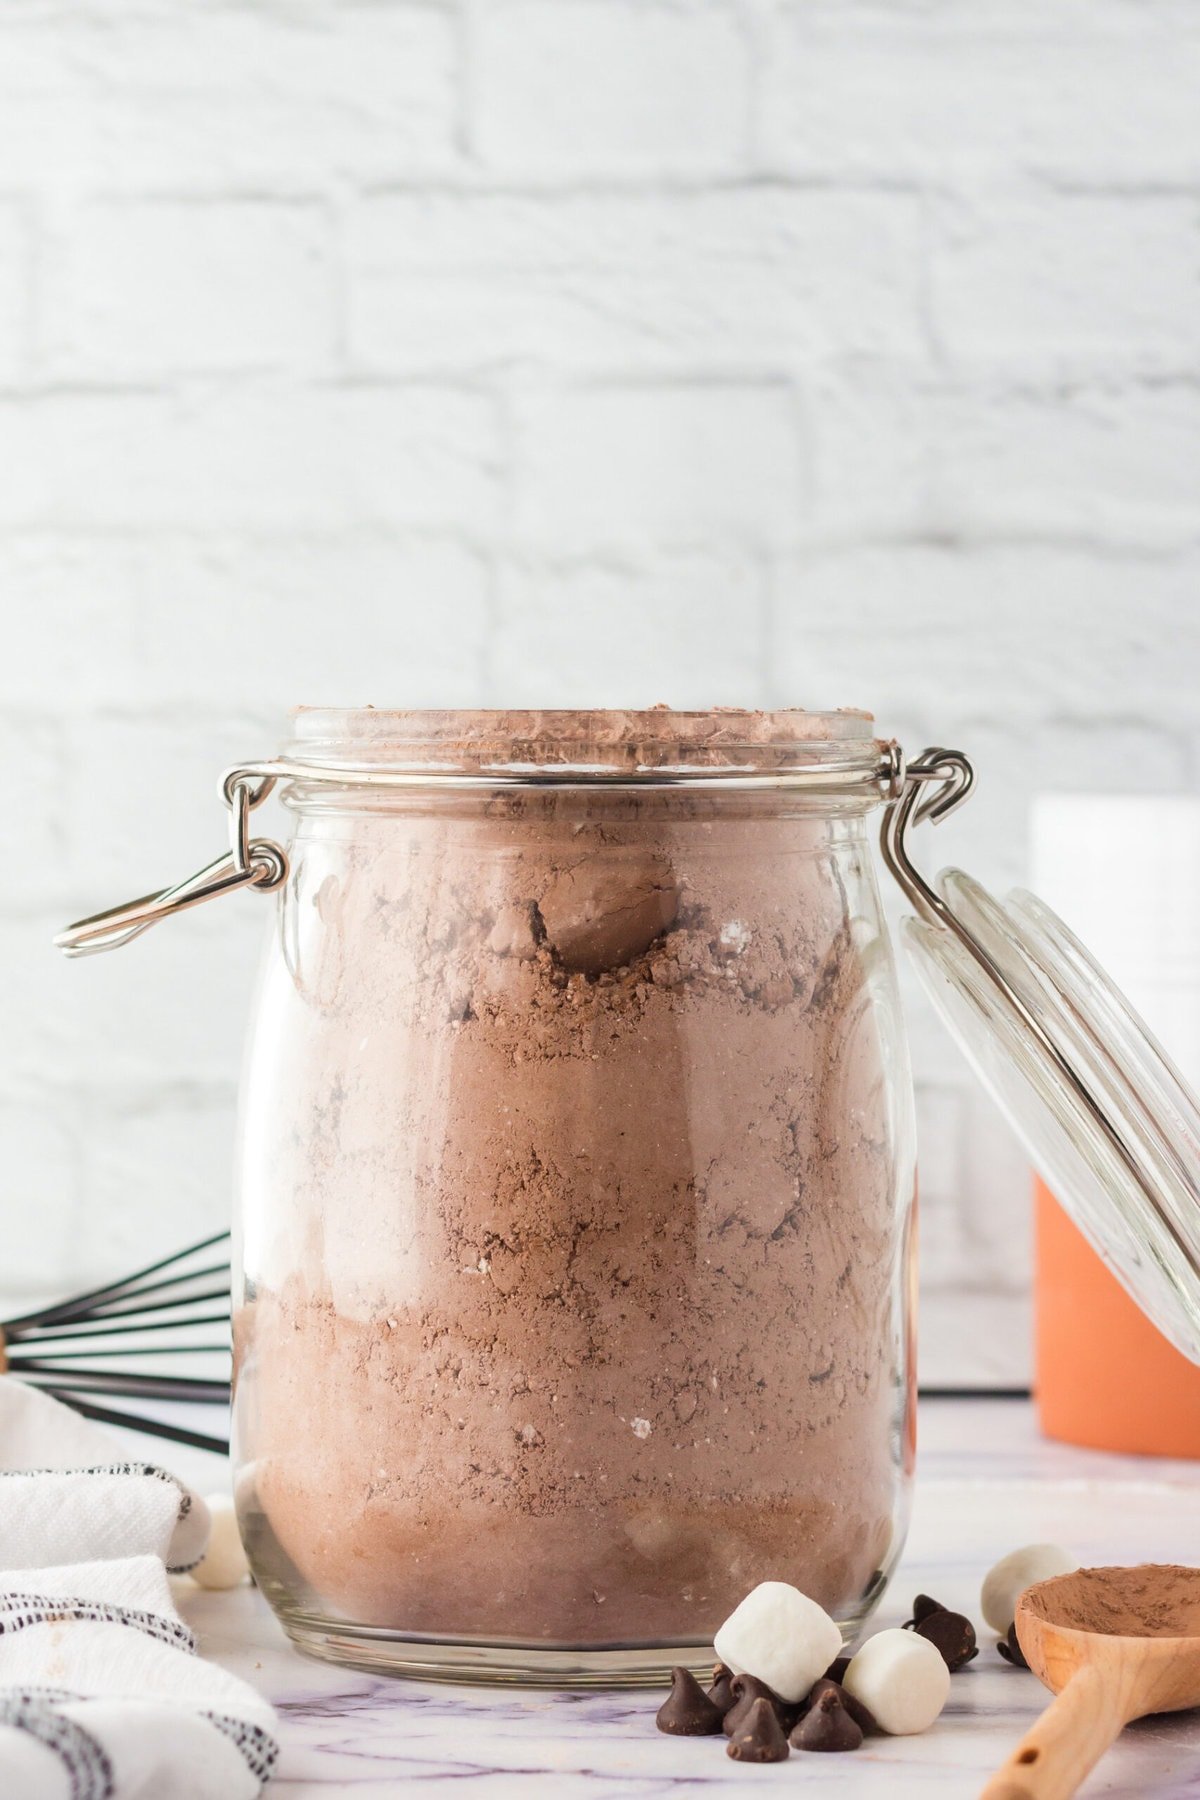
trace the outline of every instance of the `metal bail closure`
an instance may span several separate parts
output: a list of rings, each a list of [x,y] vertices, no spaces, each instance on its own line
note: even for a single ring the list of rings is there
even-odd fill
[[[118,948],[166,918],[245,886],[265,892],[276,890],[287,878],[288,860],[281,846],[269,839],[252,839],[249,834],[250,814],[268,796],[275,784],[275,776],[235,768],[222,777],[221,796],[230,813],[230,850],[182,882],[72,923],[54,938],[55,945],[70,959]]]
[[[249,817],[281,781],[403,791],[435,783],[474,791],[523,786],[535,779],[572,785],[582,778],[579,770],[545,771],[537,778],[526,771],[486,767],[474,772],[311,763],[280,758],[230,769],[221,780],[221,796],[230,813],[231,850],[183,882],[72,923],[54,938],[55,945],[71,959],[118,948],[163,919],[245,886],[269,893],[287,879],[288,863],[284,848],[270,839],[250,839]],[[891,800],[902,792],[906,778],[903,756],[895,743],[887,745],[877,766],[856,762],[824,763],[812,769],[762,777],[721,776],[720,786],[810,786],[829,791],[868,792]],[[678,772],[638,770],[639,782],[675,781]],[[624,785],[632,778],[620,774],[608,785]],[[587,771],[582,779],[597,781],[595,771]]]
[[[907,829],[922,818],[942,819],[966,798],[973,784],[971,765],[960,752],[932,749],[908,767],[906,785],[885,813],[880,840],[884,860],[917,912],[903,927],[918,975],[947,1026],[1014,1129],[1056,1197],[1141,1308],[1182,1353],[1200,1364],[1200,1104],[1128,1002],[1065,924],[1038,898],[1019,889],[999,900],[963,871],[946,869],[932,886],[911,862]]]

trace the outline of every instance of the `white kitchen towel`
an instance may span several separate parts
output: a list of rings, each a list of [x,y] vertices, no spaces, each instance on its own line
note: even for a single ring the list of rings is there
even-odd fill
[[[267,1781],[276,1755],[273,1709],[242,1681],[196,1656],[195,1639],[174,1605],[167,1576],[199,1561],[207,1538],[209,1517],[202,1501],[157,1465],[129,1461],[118,1438],[11,1377],[0,1377],[0,1794],[7,1800],[251,1800]]]

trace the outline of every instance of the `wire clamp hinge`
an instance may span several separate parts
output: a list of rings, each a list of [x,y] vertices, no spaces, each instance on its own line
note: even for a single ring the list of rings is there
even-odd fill
[[[236,767],[222,777],[220,795],[229,812],[230,850],[184,881],[73,923],[56,936],[54,943],[70,959],[121,947],[164,919],[243,887],[252,887],[266,893],[278,889],[288,877],[288,860],[282,847],[272,839],[250,837],[251,812],[265,800],[275,785],[275,777]]]

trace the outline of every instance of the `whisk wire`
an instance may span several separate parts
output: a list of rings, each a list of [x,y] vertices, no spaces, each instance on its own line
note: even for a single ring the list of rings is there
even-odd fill
[[[81,1415],[99,1422],[144,1432],[166,1440],[223,1455],[229,1451],[228,1440],[167,1422],[133,1415],[122,1410],[102,1407],[75,1395],[48,1389],[52,1396],[59,1399]]]
[[[182,1250],[147,1265],[120,1279],[69,1297],[64,1300],[6,1322],[5,1329],[9,1334],[44,1323],[57,1323],[68,1315],[87,1310],[91,1303],[127,1296],[127,1291],[145,1278],[229,1239],[231,1233],[224,1231],[208,1237]]]
[[[114,1349],[54,1352],[48,1357],[37,1356],[33,1358],[18,1355],[9,1357],[9,1372],[17,1373],[28,1367],[58,1366],[82,1360],[87,1362],[141,1356],[220,1355],[229,1356],[229,1345],[181,1345],[144,1345],[124,1346]],[[39,1340],[36,1348],[40,1350],[42,1343],[50,1340]]]
[[[21,1378],[36,1386],[50,1386],[57,1390],[76,1392],[99,1392],[132,1396],[205,1400],[221,1403],[229,1400],[230,1382],[202,1378],[146,1374],[142,1375],[43,1368],[27,1364]]]
[[[52,1316],[44,1316],[31,1325],[15,1323],[5,1328],[10,1337],[20,1336],[29,1331],[39,1332],[48,1327],[64,1326],[112,1317],[120,1317],[124,1313],[151,1309],[140,1304],[144,1298],[167,1289],[195,1283],[202,1279],[229,1274],[230,1264],[214,1265],[160,1282],[122,1292],[97,1305],[91,1304],[65,1305],[57,1309]],[[221,1298],[227,1297],[228,1282],[216,1291]],[[198,1300],[207,1297],[203,1295],[187,1295],[183,1300]]]
[[[88,1322],[80,1322],[70,1328],[64,1325],[53,1333],[8,1334],[8,1344],[17,1346],[90,1341],[96,1338],[113,1338],[137,1333],[175,1331],[194,1326],[214,1324],[229,1325],[229,1313],[215,1313],[189,1318],[147,1321],[140,1324],[107,1325],[98,1330]]]
[[[76,1318],[113,1316],[113,1308],[131,1300],[139,1302],[148,1296],[215,1276],[230,1276],[230,1263],[216,1264],[144,1286],[123,1291],[98,1304],[89,1303],[60,1311],[53,1320],[46,1320],[48,1324],[68,1322]],[[227,1292],[228,1283],[220,1292]]]
[[[114,1280],[0,1324],[0,1369],[64,1402],[84,1416],[210,1451],[227,1452],[228,1441],[150,1416],[99,1406],[89,1396],[108,1395],[136,1400],[228,1404],[232,1385],[227,1378],[170,1374],[112,1366],[131,1357],[229,1356],[229,1344],[188,1343],[185,1336],[198,1327],[230,1327],[229,1262],[186,1267],[205,1251],[229,1239],[229,1232],[220,1232]],[[105,1344],[143,1334],[143,1342]]]
[[[219,1300],[228,1301],[229,1293],[228,1286],[207,1289],[197,1294],[150,1301],[143,1305],[136,1297],[133,1304],[110,1305],[102,1310],[91,1311],[82,1319],[65,1320],[61,1323],[84,1323],[95,1320],[98,1326],[105,1321],[152,1313],[175,1311],[183,1307]]]

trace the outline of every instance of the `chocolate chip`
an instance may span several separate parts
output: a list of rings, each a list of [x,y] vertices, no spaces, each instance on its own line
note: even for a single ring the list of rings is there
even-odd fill
[[[798,1750],[814,1752],[842,1752],[855,1750],[863,1743],[864,1732],[843,1703],[840,1690],[835,1683],[829,1682],[790,1734],[789,1743]]]
[[[655,1716],[659,1731],[676,1735],[711,1735],[721,1732],[722,1713],[685,1667],[675,1667],[672,1671],[672,1691]]]
[[[1010,1625],[1006,1636],[997,1642],[997,1650],[1001,1657],[1015,1666],[1022,1668],[1029,1668],[1019,1642],[1015,1622]]]
[[[862,1702],[848,1692],[837,1682],[825,1676],[816,1682],[807,1697],[806,1710],[815,1708],[830,1692],[864,1735],[878,1732],[879,1728],[873,1714]]]
[[[978,1654],[975,1631],[971,1621],[962,1615],[943,1608],[919,1620],[915,1627],[915,1632],[936,1646],[952,1673],[962,1668]]]
[[[731,1736],[743,1726],[754,1703],[764,1698],[771,1706],[784,1733],[790,1730],[799,1715],[799,1709],[786,1702],[758,1678],[745,1674],[733,1675],[730,1686],[734,1703],[724,1717],[723,1726],[726,1735]]]
[[[912,1603],[911,1616],[903,1623],[902,1630],[915,1630],[927,1618],[947,1610],[942,1603],[925,1594],[918,1594]]]
[[[774,1708],[770,1701],[763,1696],[753,1700],[746,1713],[744,1721],[730,1738],[726,1753],[735,1760],[763,1763],[785,1760],[789,1754],[788,1743]]]
[[[851,1659],[849,1655],[844,1655],[835,1659],[826,1671],[823,1678],[840,1684],[843,1680]]]
[[[734,1697],[731,1690],[732,1672],[725,1664],[719,1662],[714,1666],[712,1683],[708,1690],[708,1697],[717,1708],[723,1719],[734,1704]]]

